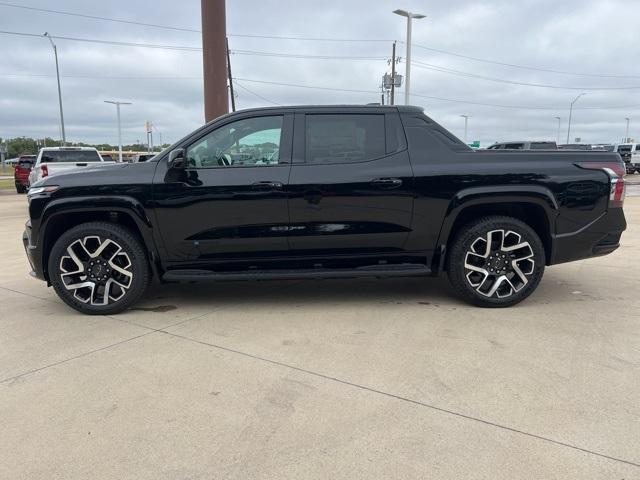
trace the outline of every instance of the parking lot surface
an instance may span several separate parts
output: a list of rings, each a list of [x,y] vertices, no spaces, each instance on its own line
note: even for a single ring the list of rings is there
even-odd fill
[[[113,317],[85,317],[65,306],[45,284],[30,278],[20,238],[26,215],[26,197],[0,191],[0,419],[0,478],[194,479],[199,478],[405,478],[581,478],[625,479],[640,478],[640,198],[629,196],[625,208],[629,225],[621,249],[608,256],[549,268],[536,294],[511,309],[491,310],[470,307],[452,296],[444,279],[398,279],[167,285],[154,287],[135,309]]]

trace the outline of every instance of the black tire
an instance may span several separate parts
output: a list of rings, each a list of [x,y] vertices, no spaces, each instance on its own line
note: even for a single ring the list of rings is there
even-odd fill
[[[537,287],[543,275],[546,261],[544,247],[539,237],[531,227],[517,219],[505,216],[487,216],[463,226],[449,246],[446,266],[450,282],[456,292],[469,302],[482,307],[507,307],[517,304],[529,296]],[[514,250],[508,250],[526,244]]]
[[[62,235],[55,243],[50,253],[48,264],[49,279],[57,294],[67,305],[84,314],[97,315],[115,314],[125,310],[134,304],[144,293],[150,281],[150,272],[145,249],[135,235],[128,229],[118,224],[105,222],[90,222],[73,227]],[[76,287],[92,282],[93,286]],[[75,254],[76,260],[71,257],[71,253]]]
[[[25,193],[26,191],[26,187],[25,187],[21,184],[16,183],[15,185],[16,189],[16,192],[19,194]]]

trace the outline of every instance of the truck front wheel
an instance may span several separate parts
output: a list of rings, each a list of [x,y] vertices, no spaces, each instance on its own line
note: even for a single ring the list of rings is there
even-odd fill
[[[529,296],[537,287],[543,275],[545,264],[545,250],[539,237],[533,229],[519,219],[503,216],[488,216],[463,226],[450,245],[447,261],[447,272],[453,288],[463,297],[475,305],[486,307],[508,307],[520,302]]]
[[[119,224],[104,222],[89,222],[72,228],[59,237],[54,245],[49,256],[48,267],[50,281],[59,297],[67,304],[81,313],[103,315],[118,313],[128,308],[141,297],[149,283],[150,273],[145,251],[140,242],[133,233]]]

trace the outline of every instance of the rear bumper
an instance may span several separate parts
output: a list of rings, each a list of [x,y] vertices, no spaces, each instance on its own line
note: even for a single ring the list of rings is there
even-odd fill
[[[594,222],[574,233],[553,236],[552,252],[549,265],[557,264],[587,258],[609,254],[617,249],[620,245],[620,239],[623,232],[626,228],[626,222],[622,208],[612,208]]]
[[[28,260],[32,270],[30,274],[36,278],[47,281],[46,279],[42,263],[42,254],[38,246],[32,243],[32,234],[31,223],[29,220],[25,225],[25,229],[23,235],[23,243]]]

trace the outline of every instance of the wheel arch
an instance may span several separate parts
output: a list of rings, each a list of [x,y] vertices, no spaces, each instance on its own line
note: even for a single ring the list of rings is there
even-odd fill
[[[516,190],[511,187],[484,187],[465,190],[456,195],[449,205],[438,239],[435,259],[432,266],[439,271],[445,270],[448,247],[463,226],[473,220],[490,215],[499,215],[512,217],[522,221],[535,230],[544,245],[546,261],[550,260],[553,248],[553,235],[555,231],[555,220],[558,214],[558,205],[551,191],[543,187],[521,186]]]
[[[40,241],[42,245],[42,262],[45,279],[49,282],[48,265],[50,252],[56,240],[61,234],[69,229],[81,224],[96,221],[101,221],[118,224],[125,227],[135,235],[147,252],[148,261],[153,273],[154,277],[159,278],[159,270],[160,266],[159,257],[153,236],[152,225],[142,205],[133,198],[122,198],[110,203],[103,202],[95,203],[92,198],[82,197],[84,198],[74,198],[72,202],[51,202],[43,212],[42,221],[40,225]]]

